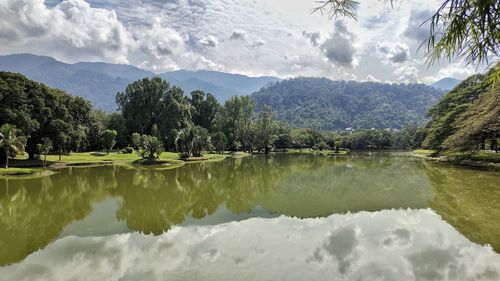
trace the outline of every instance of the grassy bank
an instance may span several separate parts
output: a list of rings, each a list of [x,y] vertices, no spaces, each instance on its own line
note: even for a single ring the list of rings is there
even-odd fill
[[[306,154],[325,155],[345,155],[349,153],[349,151],[347,150],[341,150],[337,153],[336,154],[335,150],[321,150],[323,151],[308,149],[289,149],[283,152],[278,150],[277,149],[276,153],[280,153],[299,154]]]
[[[1,177],[12,176],[43,176],[52,174],[55,172],[48,170],[46,170],[42,168],[27,168],[21,167],[23,168],[13,167],[9,167],[8,169],[2,168],[0,170],[0,175]]]
[[[413,153],[414,156],[426,159],[448,163],[460,165],[468,166],[491,169],[496,170],[500,170],[500,153],[496,153],[491,151],[480,151],[476,153],[451,153],[438,156],[435,156],[436,152],[435,150],[414,150]]]
[[[8,169],[0,169],[0,176],[8,176],[47,175],[53,173],[51,170],[70,166],[75,166],[79,167],[99,165],[121,165],[133,167],[155,168],[156,169],[176,168],[188,163],[192,163],[220,161],[228,157],[238,158],[248,156],[249,154],[240,152],[234,153],[227,152],[223,154],[207,153],[202,157],[193,157],[186,159],[179,159],[178,153],[172,152],[163,152],[158,160],[143,160],[140,156],[135,153],[124,154],[113,151],[108,153],[100,151],[95,152],[80,152],[62,155],[59,162],[59,155],[48,155],[46,164],[49,170],[45,170],[41,168],[44,163],[40,160],[28,160],[28,154],[20,155],[10,161],[11,165]]]

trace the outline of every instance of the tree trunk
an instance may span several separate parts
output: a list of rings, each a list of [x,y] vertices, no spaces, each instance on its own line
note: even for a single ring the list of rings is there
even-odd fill
[[[43,167],[45,170],[46,168],[46,158],[47,154],[44,154]]]
[[[269,154],[269,147],[266,146],[264,150],[265,155],[266,154]]]
[[[485,140],[481,140],[481,150],[485,150]]]
[[[109,150],[110,149],[106,148],[106,154],[109,154]]]
[[[7,148],[9,147],[5,148],[6,155],[6,159],[5,168],[7,169],[9,165],[9,148]]]
[[[491,149],[494,150],[496,151],[494,152],[498,152],[498,144],[497,139],[492,139],[491,144]]]
[[[62,154],[62,150],[60,148],[59,150],[59,161],[61,161]]]

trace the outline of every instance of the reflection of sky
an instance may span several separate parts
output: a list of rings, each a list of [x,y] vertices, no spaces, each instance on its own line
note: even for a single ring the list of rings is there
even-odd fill
[[[101,237],[66,237],[31,255],[16,265],[0,268],[0,280],[317,280],[500,280],[500,255],[494,253],[489,246],[480,246],[469,241],[432,211],[425,210],[387,210],[376,212],[362,212],[354,214],[334,215],[324,218],[302,220],[284,217],[270,218],[254,218],[215,225],[195,226],[176,226],[169,232],[159,236],[146,236],[136,233],[118,234]]]

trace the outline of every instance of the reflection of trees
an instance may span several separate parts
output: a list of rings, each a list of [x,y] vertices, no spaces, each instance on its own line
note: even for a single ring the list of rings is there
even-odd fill
[[[234,213],[250,212],[255,206],[258,194],[268,194],[281,173],[279,166],[272,163],[273,157],[258,157],[253,159],[229,159],[225,161],[212,163],[190,164],[178,169],[162,171],[146,170],[137,171],[120,176],[120,193],[124,199],[117,212],[117,219],[126,221],[129,228],[146,233],[159,234],[170,229],[172,225],[182,223],[187,215],[200,219],[214,213],[222,203]]]
[[[438,213],[445,220],[465,236],[472,241],[481,244],[490,244],[496,252],[500,252],[500,178],[499,173],[453,167],[436,163],[426,163],[426,171],[431,183],[435,195],[429,206]]]
[[[117,219],[126,222],[128,228],[146,233],[158,234],[168,230],[174,225],[183,223],[187,216],[199,219],[212,214],[222,205],[235,214],[249,212],[258,204],[269,210],[293,216],[306,217],[327,215],[338,212],[405,207],[427,207],[428,200],[432,200],[431,206],[447,220],[469,236],[479,236],[475,241],[492,243],[498,250],[498,242],[493,239],[498,232],[500,215],[497,206],[491,205],[499,202],[499,191],[492,186],[496,179],[486,173],[472,173],[465,176],[460,170],[426,167],[419,160],[413,161],[407,158],[381,157],[315,157],[308,155],[277,155],[273,156],[259,156],[208,163],[189,164],[177,169],[167,170],[134,169],[119,167],[74,168],[49,177],[33,179],[0,180],[0,250],[0,265],[21,260],[28,254],[46,245],[58,236],[66,225],[89,215],[92,210],[92,204],[111,196],[123,198],[115,214]],[[473,192],[473,186],[487,186],[480,192]],[[430,188],[432,182],[436,197],[432,199]]]
[[[103,197],[103,190],[113,186],[109,173],[96,173],[90,169],[80,169],[69,176],[70,171],[66,169],[63,173],[48,177],[25,179],[0,179],[0,250],[0,266],[21,260],[28,254],[41,248],[57,237],[66,225],[73,221],[82,219],[91,212],[91,203]]]
[[[278,185],[273,196],[263,199],[263,207],[280,213],[300,217],[308,217],[327,216],[334,213],[365,211],[373,211],[396,208],[425,208],[432,195],[429,182],[422,168],[420,161],[412,161],[408,158],[384,157],[376,156],[368,157],[356,156],[356,158],[348,157],[329,158],[325,157],[316,157],[310,161],[300,162],[302,166],[292,165],[293,170],[292,174],[284,178]]]

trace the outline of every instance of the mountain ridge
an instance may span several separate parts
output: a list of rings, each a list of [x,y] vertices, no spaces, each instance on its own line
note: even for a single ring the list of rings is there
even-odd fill
[[[157,74],[131,65],[99,62],[79,62],[71,64],[59,61],[51,57],[26,54],[0,55],[0,70],[21,73],[31,79],[85,98],[92,102],[95,107],[107,111],[112,111],[116,110],[115,96],[118,91],[124,91],[127,85],[142,78],[158,76],[183,89],[187,95],[194,90],[201,90],[212,93],[221,103],[233,95],[248,95],[258,90],[270,82],[279,81],[279,78],[268,76],[256,77],[213,71],[195,71],[181,70]]]

